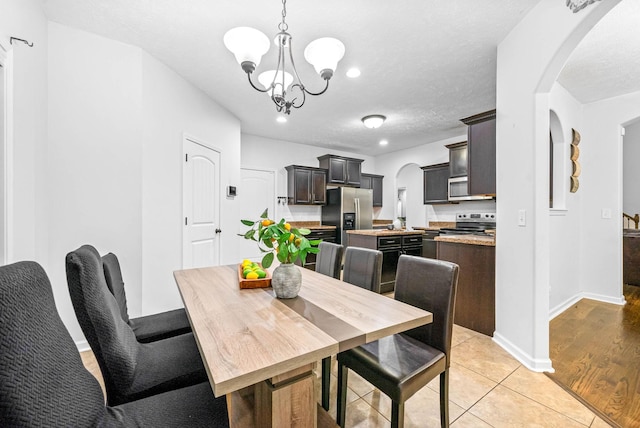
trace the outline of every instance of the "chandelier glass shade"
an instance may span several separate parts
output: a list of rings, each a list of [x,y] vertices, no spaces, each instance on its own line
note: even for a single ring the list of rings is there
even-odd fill
[[[276,69],[263,72],[258,76],[258,81],[263,88],[257,86],[250,77],[260,63],[262,56],[268,52],[270,46],[269,39],[261,31],[248,27],[237,27],[230,30],[224,35],[224,44],[233,54],[243,70],[247,75],[250,85],[258,91],[267,93],[275,104],[278,111],[289,115],[291,108],[300,108],[304,104],[306,95],[322,95],[328,88],[329,82],[345,52],[344,44],[335,38],[326,37],[314,40],[306,48],[304,52],[305,58],[325,82],[324,88],[318,92],[311,92],[304,86],[297,72],[292,53],[291,41],[292,37],[287,31],[288,27],[285,21],[286,15],[286,0],[283,0],[282,22],[278,26],[279,32],[274,39],[274,43],[278,48],[278,57]]]

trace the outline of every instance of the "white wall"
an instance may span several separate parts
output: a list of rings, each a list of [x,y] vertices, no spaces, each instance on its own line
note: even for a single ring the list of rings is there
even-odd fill
[[[12,175],[10,182],[12,198],[9,202],[9,226],[8,235],[10,242],[8,253],[8,262],[28,259],[40,262],[46,269],[48,261],[47,246],[47,221],[45,185],[46,181],[47,85],[47,24],[42,8],[42,2],[37,0],[4,0],[1,5],[0,22],[0,43],[9,53],[9,62],[7,71],[12,77],[10,92],[13,97],[13,104],[10,109],[13,116],[11,122],[7,124],[13,134],[8,161],[11,167]],[[11,36],[22,38],[34,44],[31,48],[20,42],[10,45],[9,40]]]
[[[402,187],[406,184],[401,176],[405,167],[410,165],[425,166],[449,161],[449,152],[445,145],[466,140],[467,136],[462,135],[437,142],[426,144],[376,157],[377,173],[385,175],[384,186],[385,201],[380,217],[395,219],[395,200],[387,198],[387,195],[395,196],[397,187]],[[467,201],[456,204],[434,205],[422,205],[423,200],[421,174],[419,180],[416,175],[410,185],[414,190],[413,194],[417,194],[419,203],[416,203],[415,195],[411,208],[411,213],[407,215],[407,226],[427,226],[430,221],[455,221],[456,213],[485,212],[496,212],[496,202],[492,200],[484,201]]]
[[[496,251],[496,330],[494,339],[527,366],[536,370],[551,370],[548,343],[551,232],[548,203],[549,175],[549,117],[551,88],[567,58],[584,36],[619,0],[595,3],[578,13],[572,13],[563,2],[552,0],[541,0],[498,46],[496,107],[497,111],[497,207],[498,227]],[[527,225],[518,227],[518,210],[526,210]],[[590,180],[585,176],[580,188],[587,187]],[[591,129],[585,129],[583,136],[589,136]],[[588,163],[588,159],[584,159],[583,172]]]
[[[640,117],[640,92],[637,92],[584,105],[584,133],[587,137],[580,142],[580,153],[583,175],[579,192],[583,191],[581,207],[582,211],[581,234],[582,238],[581,277],[582,289],[585,294],[601,300],[620,303],[624,301],[622,291],[622,181],[622,141],[621,128],[627,123]],[[604,209],[611,211],[611,218],[603,218]]]
[[[580,227],[581,217],[580,200],[584,193],[584,188],[579,188],[578,192],[572,194],[566,191],[570,186],[570,177],[572,170],[570,164],[570,145],[572,141],[572,128],[584,133],[583,124],[583,106],[560,85],[555,83],[550,93],[549,107],[556,115],[560,123],[561,130],[554,137],[554,145],[561,145],[554,152],[554,164],[558,163],[559,169],[564,173],[554,179],[560,183],[554,183],[564,187],[565,191],[554,194],[554,206],[562,205],[565,209],[549,209],[550,240],[549,251],[550,275],[549,288],[549,303],[551,315],[555,315],[563,310],[580,295],[580,277],[578,273],[579,266],[576,260],[580,260],[582,249]],[[594,171],[585,171],[587,175]],[[582,174],[578,180],[584,180]],[[580,164],[584,161],[579,159]]]
[[[640,211],[640,120],[625,127],[625,133],[623,141],[623,212],[633,216]],[[633,222],[630,226],[633,227]]]
[[[182,267],[182,133],[187,133],[213,145],[221,151],[223,187],[239,181],[240,155],[240,128],[238,120],[161,63],[138,48],[54,23],[49,23],[49,170],[47,179],[50,198],[49,216],[51,265],[48,271],[53,281],[61,315],[76,341],[82,338],[68,295],[64,265],[64,254],[85,243],[93,245],[102,253],[112,251],[119,257],[125,281],[130,315],[134,316],[182,306],[171,271]],[[221,200],[221,229],[238,217],[233,200]],[[221,249],[231,243],[232,233],[221,235]],[[231,263],[236,259],[221,250],[221,263]]]
[[[182,232],[183,224],[182,201],[182,141],[184,132],[221,152],[221,177],[220,237],[221,245],[220,264],[231,264],[238,260],[232,249],[235,236],[235,223],[240,216],[234,199],[226,198],[226,186],[240,184],[240,125],[237,119],[162,63],[142,51],[142,115],[144,125],[142,151],[142,279],[143,313],[152,313],[177,307],[182,305],[172,272],[182,267]]]
[[[285,167],[292,164],[304,166],[319,167],[318,157],[327,154],[331,154],[365,160],[360,168],[362,172],[380,174],[376,167],[375,157],[301,144],[280,140],[275,140],[248,134],[242,134],[241,157],[242,167],[276,171],[276,196],[287,196],[287,174]],[[277,220],[281,218],[294,221],[319,221],[321,217],[321,206],[281,205],[276,203],[276,214],[272,217]],[[379,210],[374,210],[374,218],[379,218]],[[385,205],[388,198],[388,194],[384,193],[384,197]],[[384,182],[389,179],[385,175]],[[238,189],[239,193],[243,189]]]

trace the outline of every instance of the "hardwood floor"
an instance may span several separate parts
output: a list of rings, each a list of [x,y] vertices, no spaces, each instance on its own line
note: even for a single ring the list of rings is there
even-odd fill
[[[550,356],[556,372],[548,375],[566,390],[574,394],[589,407],[614,426],[626,427],[640,427],[640,287],[625,285],[623,290],[627,304],[622,306],[583,299],[550,322]]]

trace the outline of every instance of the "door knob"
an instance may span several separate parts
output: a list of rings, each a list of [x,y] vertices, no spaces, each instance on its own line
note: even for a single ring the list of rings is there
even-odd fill
[[[221,229],[217,228],[215,230],[216,235],[217,234],[218,234],[222,232]]]

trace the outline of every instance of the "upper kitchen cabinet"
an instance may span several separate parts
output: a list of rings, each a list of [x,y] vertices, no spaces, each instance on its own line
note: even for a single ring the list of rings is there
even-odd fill
[[[288,203],[296,205],[326,205],[326,194],[327,172],[325,169],[294,165],[284,167],[287,171],[288,193]]]
[[[383,175],[368,174],[362,173],[361,176],[361,181],[360,188],[373,190],[373,207],[383,207]]]
[[[360,187],[361,183],[361,165],[363,160],[327,154],[318,158],[320,168],[324,168],[328,171],[327,180],[328,184],[342,185]]]
[[[468,190],[470,195],[496,195],[496,110],[485,112],[460,120],[464,123],[468,125]]]
[[[448,182],[450,170],[450,163],[442,163],[433,165],[421,167],[423,171],[423,180],[424,204],[445,204],[449,203],[448,198]]]
[[[457,143],[444,146],[449,150],[449,176],[450,178],[467,176],[468,162],[467,141]]]

